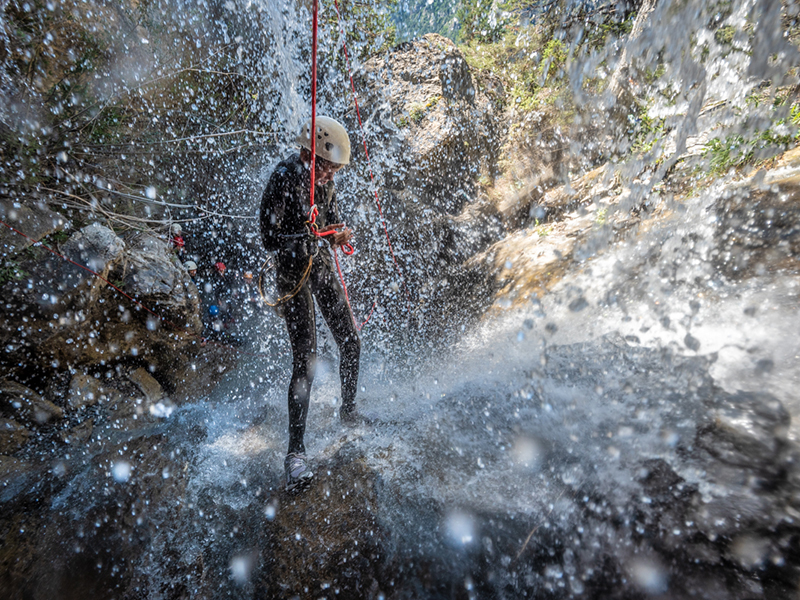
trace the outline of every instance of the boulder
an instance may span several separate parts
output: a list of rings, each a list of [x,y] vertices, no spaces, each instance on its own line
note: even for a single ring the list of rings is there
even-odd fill
[[[124,291],[138,299],[161,316],[160,320],[149,314],[148,328],[165,328],[171,331],[184,329],[198,333],[202,328],[199,312],[200,300],[196,288],[182,264],[175,258],[166,242],[148,233],[138,233],[129,240],[131,248],[126,257],[125,269],[120,274]]]
[[[145,369],[140,367],[127,376],[141,391],[144,394],[148,404],[154,404],[162,399],[164,394],[161,386]]]
[[[123,240],[108,228],[98,224],[91,224],[74,234],[60,249],[74,264],[40,248],[19,256],[20,271],[25,273],[25,279],[0,282],[0,289],[4,302],[0,307],[0,342],[6,350],[0,362],[47,370],[79,366],[108,365],[121,360],[137,360],[166,372],[165,379],[170,380],[168,372],[190,358],[196,348],[194,343],[202,330],[197,291],[188,275],[171,252],[166,241],[145,233],[130,234]],[[75,383],[70,399],[70,406],[77,408],[98,395],[90,389],[83,395],[79,388],[89,380]]]
[[[99,381],[95,378],[85,373],[77,373],[71,380],[67,396],[67,403],[70,408],[77,409],[96,404],[99,401],[102,391]]]
[[[464,271],[462,265],[467,258],[498,240],[504,231],[497,209],[481,194],[479,180],[491,180],[497,173],[501,126],[496,103],[476,88],[470,69],[461,52],[452,41],[437,34],[429,34],[418,40],[401,44],[393,52],[374,57],[362,66],[356,87],[363,96],[359,100],[372,162],[377,176],[383,180],[380,197],[398,262],[408,289],[419,295],[427,310],[457,312],[466,318],[479,312],[488,295],[480,279]],[[368,290],[371,295],[381,294],[383,306],[391,313],[408,311],[405,294],[395,294],[400,283],[395,269],[385,270],[387,251],[382,229],[376,228],[375,239],[361,243],[362,250],[380,252],[380,258],[365,261],[373,271],[366,278],[379,282],[379,289]],[[475,292],[469,297],[451,290],[468,289]],[[354,144],[355,161],[361,160],[359,144]],[[358,131],[358,123],[352,122],[349,129]],[[439,285],[446,280],[451,286]],[[421,315],[427,323],[433,320]]]
[[[62,246],[64,255],[77,262],[102,275],[107,274],[109,267],[122,256],[125,249],[125,244],[112,230],[95,222],[82,229]],[[83,271],[89,277],[93,276]]]
[[[64,217],[50,210],[44,202],[33,200],[25,203],[6,199],[0,199],[0,220],[18,231],[14,231],[8,227],[0,226],[0,258],[8,258],[30,246],[35,242],[57,231],[69,228],[70,224]]]
[[[39,426],[44,425],[54,419],[59,419],[63,417],[63,410],[34,391],[16,382],[5,380],[0,380],[0,410],[10,415],[29,426]]]
[[[470,70],[463,56],[453,42],[437,34],[428,34],[419,40],[402,44],[395,52],[371,59],[364,65],[359,88],[365,90],[363,113],[379,116],[367,123],[367,128],[373,135],[380,131],[381,145],[402,146],[400,163],[386,166],[387,187],[400,191],[408,188],[408,194],[403,194],[403,203],[406,210],[426,207],[434,209],[437,213],[458,214],[466,204],[475,199],[475,181],[480,174],[490,175],[495,172],[499,140],[494,106],[484,94],[476,92]]]
[[[25,445],[30,435],[30,431],[12,419],[0,418],[0,454],[7,455],[15,452]]]

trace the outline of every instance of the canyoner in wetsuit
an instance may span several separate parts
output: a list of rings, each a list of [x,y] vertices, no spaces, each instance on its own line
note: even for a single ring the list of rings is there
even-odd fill
[[[260,217],[262,239],[267,250],[275,251],[276,281],[280,299],[280,308],[286,323],[293,354],[293,370],[288,395],[289,429],[289,445],[285,465],[287,489],[292,489],[310,480],[313,474],[308,467],[305,453],[304,436],[317,351],[314,297],[339,348],[342,403],[339,416],[346,422],[356,421],[355,400],[359,370],[360,340],[341,284],[336,275],[330,247],[346,245],[352,237],[352,231],[342,225],[338,211],[333,175],[343,166],[349,163],[350,145],[346,130],[334,119],[318,116],[316,120],[315,205],[319,210],[315,225],[320,233],[335,232],[325,237],[312,236],[309,223],[311,150],[309,119],[296,139],[302,150],[278,164],[271,176],[262,198]]]

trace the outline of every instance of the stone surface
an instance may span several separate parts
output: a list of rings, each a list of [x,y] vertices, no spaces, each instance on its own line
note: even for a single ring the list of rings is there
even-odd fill
[[[0,219],[20,232],[13,231],[7,227],[0,225],[0,259],[12,256],[36,242],[56,231],[68,229],[71,224],[64,217],[50,210],[44,202],[33,200],[25,202],[16,202],[6,199],[0,199]]]
[[[66,431],[60,433],[60,437],[65,443],[74,445],[86,442],[92,435],[94,428],[94,419],[89,419]]]
[[[16,459],[8,456],[0,455],[0,480],[19,477],[25,473],[31,468],[31,464],[26,461]]]
[[[164,394],[162,387],[144,368],[140,367],[128,375],[128,378],[141,390],[149,404],[153,404],[159,401],[163,398]]]
[[[12,454],[24,446],[30,435],[30,431],[12,419],[0,418],[0,453],[5,455]]]
[[[0,408],[5,414],[12,415],[18,420],[30,426],[39,426],[44,425],[51,421],[63,417],[63,409],[38,394],[34,391],[16,382],[5,380],[0,380]]]
[[[0,362],[12,365],[22,364],[45,371],[73,366],[104,365],[130,359],[154,366],[166,373],[189,358],[202,329],[196,288],[164,242],[153,236],[141,234],[131,235],[124,241],[106,227],[94,224],[82,229],[63,244],[63,251],[77,263],[92,266],[103,279],[40,249],[19,256],[20,268],[28,275],[25,282],[13,280],[0,283],[0,293],[5,301],[0,307],[0,342],[6,350]],[[114,282],[137,300],[123,296],[103,280]]]
[[[397,256],[407,287],[417,292],[424,307],[418,318],[432,324],[437,320],[424,315],[424,311],[457,313],[468,319],[480,312],[490,297],[483,278],[463,269],[462,264],[472,255],[500,238],[504,228],[496,208],[480,192],[479,180],[490,180],[497,172],[502,126],[496,104],[487,94],[478,90],[463,56],[453,42],[437,34],[429,34],[418,40],[401,44],[395,51],[374,57],[363,65],[356,84],[362,115],[372,115],[365,125],[371,158],[385,181],[380,191],[380,201],[385,210],[386,221],[391,224],[391,240],[399,248],[413,249],[413,259]],[[385,239],[375,239],[374,260],[366,261],[365,268],[375,270],[366,276],[396,287],[402,284],[395,269],[385,264],[386,248]],[[389,311],[407,311],[406,296],[386,290],[382,295]],[[355,161],[361,160],[359,144],[354,144]],[[446,279],[451,285],[439,287],[438,283]],[[359,125],[354,122],[350,126],[356,131]]]
[[[95,222],[83,228],[63,245],[63,253],[69,258],[100,274],[106,274],[112,263],[120,259],[125,249],[125,244],[112,230]]]
[[[70,408],[74,409],[78,409],[96,404],[99,401],[102,394],[102,389],[98,380],[91,376],[84,373],[78,373],[72,378],[67,395],[67,403]]]

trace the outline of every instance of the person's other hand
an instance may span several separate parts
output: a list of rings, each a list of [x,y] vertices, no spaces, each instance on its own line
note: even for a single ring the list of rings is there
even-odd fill
[[[318,233],[322,234],[334,231],[333,235],[326,236],[327,238],[333,246],[341,246],[347,244],[353,238],[353,233],[351,229],[346,227],[344,223],[338,223],[329,225],[319,230]]]

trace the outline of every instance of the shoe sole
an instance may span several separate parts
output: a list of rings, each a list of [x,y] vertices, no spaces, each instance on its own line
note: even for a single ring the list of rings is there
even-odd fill
[[[307,488],[310,484],[314,477],[313,472],[309,475],[301,478],[291,484],[287,483],[286,488],[286,492],[298,492],[303,490]]]

